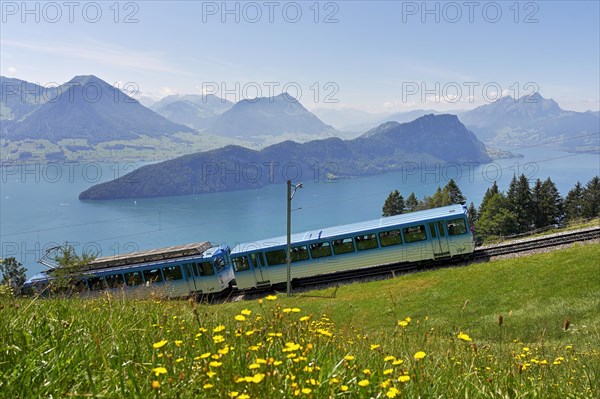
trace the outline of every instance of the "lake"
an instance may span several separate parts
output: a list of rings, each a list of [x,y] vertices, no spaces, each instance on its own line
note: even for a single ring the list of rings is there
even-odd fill
[[[221,193],[133,200],[79,201],[78,194],[92,185],[121,176],[139,166],[134,163],[82,163],[76,164],[56,164],[9,165],[1,169],[0,198],[0,223],[1,257],[15,257],[27,268],[29,276],[46,268],[37,262],[47,248],[67,242],[74,245],[78,253],[91,250],[101,256],[202,241],[225,243],[233,247],[235,243],[286,235],[286,184],[270,185],[260,189]],[[293,199],[292,228],[293,232],[371,219],[380,217],[383,203],[390,191],[397,189],[406,197],[414,191],[418,198],[433,194],[438,185],[443,186],[453,177],[468,200],[478,205],[487,189],[496,179],[501,190],[506,190],[514,173],[526,173],[532,185],[536,178],[545,179],[550,176],[564,197],[578,180],[583,184],[600,172],[600,156],[592,154],[573,154],[543,148],[531,147],[511,151],[524,155],[520,158],[498,160],[490,164],[472,165],[406,164],[404,170],[381,175],[333,181],[315,181],[310,170],[297,179],[304,183]]]

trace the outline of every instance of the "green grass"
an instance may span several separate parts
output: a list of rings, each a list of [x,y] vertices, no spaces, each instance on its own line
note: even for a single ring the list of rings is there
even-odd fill
[[[294,296],[214,305],[197,304],[184,301],[125,301],[117,295],[90,300],[0,298],[0,398],[85,396],[98,397],[230,398],[364,398],[465,397],[488,398],[598,398],[600,374],[600,244],[589,244],[541,255],[410,274],[393,279],[341,286]],[[414,357],[419,351],[426,354],[421,360]]]

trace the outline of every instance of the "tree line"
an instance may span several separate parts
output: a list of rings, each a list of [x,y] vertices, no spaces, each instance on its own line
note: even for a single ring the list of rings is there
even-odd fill
[[[499,237],[520,234],[533,230],[583,219],[588,219],[600,216],[600,176],[595,176],[584,186],[578,181],[565,198],[561,196],[554,182],[549,178],[543,181],[538,178],[532,186],[525,175],[513,176],[506,194],[500,191],[495,181],[486,192],[478,209],[472,201],[467,209],[469,222],[474,228],[478,239],[483,240]],[[455,181],[451,179],[444,188],[438,187],[432,196],[425,196],[422,200],[418,200],[413,191],[405,201],[399,190],[392,191],[385,200],[382,210],[382,216],[389,216],[454,204],[466,203],[466,199]]]

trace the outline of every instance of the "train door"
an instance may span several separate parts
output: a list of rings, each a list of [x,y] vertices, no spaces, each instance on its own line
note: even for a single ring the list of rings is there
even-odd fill
[[[434,258],[438,258],[447,257],[450,255],[448,241],[443,221],[436,222],[429,222],[429,228],[431,236],[431,241],[434,257]]]
[[[196,282],[196,278],[198,275],[198,271],[197,267],[195,263],[186,263],[185,265],[184,263],[185,272],[185,276],[188,286],[189,292],[197,292],[199,288]]]
[[[270,284],[269,273],[265,262],[264,257],[262,252],[256,252],[250,254],[251,261],[253,266],[254,274],[257,286]]]

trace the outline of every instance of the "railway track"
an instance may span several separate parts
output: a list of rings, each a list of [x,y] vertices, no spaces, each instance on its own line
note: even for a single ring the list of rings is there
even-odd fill
[[[589,229],[555,234],[548,236],[527,239],[482,247],[475,250],[472,257],[468,259],[434,260],[420,262],[391,264],[341,272],[320,276],[316,276],[294,279],[292,283],[294,290],[299,288],[303,291],[313,289],[319,286],[333,285],[342,282],[354,281],[369,278],[386,278],[411,271],[428,268],[448,267],[454,265],[485,261],[497,256],[556,246],[596,239],[600,239],[600,226]],[[257,289],[250,292],[240,292],[235,290],[230,297],[249,297],[286,288],[282,285],[261,289]]]

